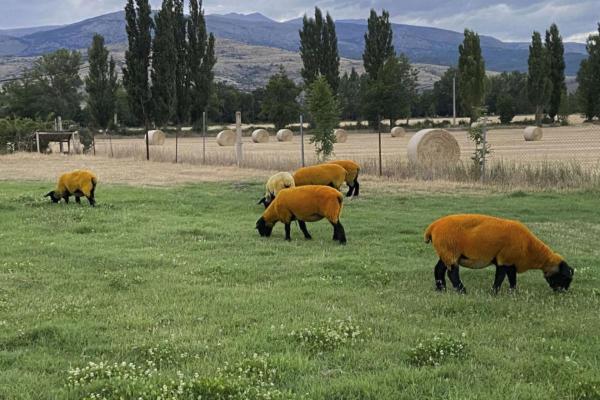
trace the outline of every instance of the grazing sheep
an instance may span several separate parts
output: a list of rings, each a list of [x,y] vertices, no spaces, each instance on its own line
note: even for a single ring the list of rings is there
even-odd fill
[[[54,203],[58,203],[61,198],[65,200],[65,204],[69,202],[69,196],[74,195],[77,203],[80,203],[80,197],[84,196],[88,199],[90,206],[95,206],[95,190],[98,180],[95,174],[88,170],[75,170],[68,173],[65,173],[60,176],[57,183],[56,189],[46,194],[44,197],[50,197]]]
[[[495,292],[499,290],[507,274],[511,290],[516,288],[516,274],[532,269],[542,270],[545,278],[552,289],[556,291],[567,290],[572,280],[574,271],[561,256],[553,251],[520,222],[483,215],[472,214],[446,216],[435,221],[427,228],[424,237],[427,244],[431,241],[440,259],[434,269],[435,282],[437,290],[444,290],[446,286],[444,275],[446,271],[454,287],[458,292],[467,293],[459,277],[459,265],[467,268],[478,269],[484,268],[492,264],[496,266],[496,272],[493,288]]]
[[[258,204],[264,204],[266,209],[279,191],[286,188],[295,187],[294,177],[288,172],[279,172],[279,173],[272,175],[268,180],[266,184],[266,192],[264,197],[259,200]]]
[[[293,175],[296,186],[317,185],[329,186],[338,190],[344,182],[346,178],[346,170],[341,166],[333,164],[321,164],[319,165],[304,167],[297,170]]]
[[[330,161],[329,164],[334,164],[338,165],[342,167],[346,170],[346,175],[345,179],[347,186],[348,184],[349,189],[346,195],[348,197],[355,196],[359,196],[359,190],[360,186],[358,181],[358,177],[360,170],[360,166],[355,162],[351,160],[337,160],[333,161]]]
[[[343,196],[340,192],[328,186],[308,185],[281,190],[257,222],[256,228],[261,236],[270,237],[275,223],[279,221],[285,224],[285,240],[291,240],[290,233],[291,222],[297,220],[306,239],[312,239],[304,223],[317,221],[326,218],[334,227],[333,240],[337,240],[342,244],[346,244],[346,238],[344,229],[339,219],[342,210]]]

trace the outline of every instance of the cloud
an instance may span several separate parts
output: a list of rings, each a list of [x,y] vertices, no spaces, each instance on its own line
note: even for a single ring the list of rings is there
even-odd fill
[[[466,28],[475,30],[481,34],[490,35],[506,40],[528,41],[533,30],[545,31],[551,23],[556,22],[561,30],[562,35],[570,40],[585,41],[588,31],[595,30],[599,17],[597,0],[443,0],[286,0],[282,1],[264,0],[255,0],[251,2],[239,2],[239,0],[203,0],[206,13],[224,13],[231,12],[248,13],[257,11],[277,20],[284,20],[298,17],[306,13],[312,13],[315,5],[331,13],[335,19],[358,18],[366,18],[371,8],[389,10],[393,22],[430,26],[460,31]],[[0,0],[3,11],[0,15],[0,29],[5,28],[71,23],[86,18],[123,9],[126,0],[32,0],[26,1]],[[160,6],[161,0],[150,0],[154,9]]]

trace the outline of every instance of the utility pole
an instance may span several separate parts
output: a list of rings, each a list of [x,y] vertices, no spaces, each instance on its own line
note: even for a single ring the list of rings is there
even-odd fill
[[[453,77],[453,126],[456,126],[456,72]]]

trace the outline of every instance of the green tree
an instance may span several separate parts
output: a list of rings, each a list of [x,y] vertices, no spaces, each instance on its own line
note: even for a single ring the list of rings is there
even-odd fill
[[[126,30],[128,38],[128,48],[125,53],[125,66],[123,70],[123,83],[128,95],[131,110],[144,125],[146,136],[146,158],[149,159],[149,149],[148,136],[150,109],[152,100],[149,79],[149,72],[152,43],[151,33],[153,26],[150,6],[148,0],[135,0],[128,0],[125,7],[126,23]]]
[[[458,75],[456,68],[451,67],[446,71],[438,81],[434,83],[433,94],[434,92],[435,114],[441,116],[453,116],[453,81]],[[457,101],[457,115],[464,115],[461,103]],[[460,81],[456,78],[456,93],[458,97],[460,90]]]
[[[486,86],[486,92],[485,103],[488,113],[493,114],[498,114],[498,104],[499,98],[505,95],[511,97],[516,112],[521,113],[528,113],[533,112],[527,98],[527,74],[516,71],[511,72],[506,72],[490,77]]]
[[[320,76],[324,76],[332,89],[336,94],[339,84],[339,70],[340,60],[338,52],[337,37],[335,24],[328,12],[324,20],[322,12],[318,7],[315,7],[315,18],[310,18],[306,15],[304,15],[302,28],[299,32],[300,40],[300,53],[303,64],[301,72],[306,88]]]
[[[340,107],[341,117],[346,120],[351,120],[355,121],[358,120],[361,114],[360,112],[361,80],[359,75],[353,67],[349,75],[347,72],[341,77],[338,93],[338,100]]]
[[[89,73],[85,80],[85,87],[88,95],[87,104],[91,118],[95,126],[101,129],[106,130],[109,126],[116,108],[116,93],[118,85],[117,74],[115,68],[115,62],[112,55],[109,60],[109,53],[104,44],[104,37],[95,33],[91,46],[88,50],[89,68]]]
[[[333,146],[336,141],[334,130],[339,125],[339,108],[335,97],[325,78],[321,76],[314,81],[310,86],[308,92],[308,108],[314,123],[313,135],[310,141],[315,144],[316,155],[319,160],[325,160],[333,153]]]
[[[190,89],[189,94],[191,101],[190,105],[192,121],[196,126],[201,119],[202,114],[207,108],[213,87],[214,74],[213,69],[216,63],[215,48],[215,39],[213,33],[207,34],[206,25],[201,0],[190,0],[189,7],[190,13],[187,26],[188,42],[189,81]]]
[[[369,78],[373,80],[377,79],[377,75],[381,70],[385,62],[391,57],[395,57],[396,53],[393,44],[393,34],[391,24],[389,20],[389,13],[385,10],[382,11],[382,15],[378,16],[375,10],[371,9],[368,21],[367,31],[364,36],[365,46],[362,58],[365,71]]]
[[[485,91],[485,63],[481,51],[479,34],[467,29],[464,32],[464,41],[459,47],[458,74],[458,96],[462,105],[463,109],[468,115],[472,121],[477,120],[478,109],[483,102]]]
[[[532,42],[529,48],[528,71],[528,81],[527,85],[529,102],[535,107],[536,124],[540,125],[543,112],[548,103],[548,99],[552,90],[552,81],[550,77],[550,58],[547,50],[542,44],[542,40],[539,32],[534,31],[532,38]]]
[[[497,103],[497,113],[499,116],[501,123],[505,124],[509,124],[512,120],[516,114],[516,111],[513,97],[512,97],[506,93],[502,93],[498,98]]]
[[[405,118],[410,116],[411,106],[416,95],[417,71],[410,64],[406,56],[402,55],[399,57],[391,57],[382,65],[381,69],[377,74],[377,79],[368,79],[366,82],[366,90],[363,96],[364,113],[370,121],[374,121],[382,117],[389,118],[392,123],[399,118]]]
[[[152,66],[151,73],[152,85],[151,89],[153,105],[153,117],[156,125],[163,126],[170,122],[175,115],[177,102],[176,71],[178,54],[175,39],[175,16],[173,0],[163,0],[161,9],[159,10],[154,19],[155,29],[152,46]]]
[[[176,100],[174,117],[179,131],[182,124],[189,118],[190,104],[189,91],[190,87],[189,60],[188,62],[189,52],[187,37],[187,21],[184,12],[184,0],[174,0],[174,38],[176,51],[175,74],[175,96]]]
[[[578,88],[577,94],[579,107],[588,120],[592,120],[596,116],[600,117],[600,27],[600,23],[598,26],[598,33],[589,36],[586,46],[589,58],[582,60],[577,76]]]
[[[546,31],[545,43],[549,58],[550,75],[550,79],[552,83],[552,88],[549,101],[548,112],[549,116],[553,121],[558,114],[561,102],[562,96],[566,91],[564,49],[563,40],[556,24],[552,24],[549,30]]]
[[[262,105],[262,113],[265,118],[274,123],[276,129],[281,129],[290,123],[296,120],[299,114],[299,105],[296,100],[297,96],[300,94],[300,90],[291,79],[289,79],[283,67],[280,67],[279,72],[272,76],[267,84]]]

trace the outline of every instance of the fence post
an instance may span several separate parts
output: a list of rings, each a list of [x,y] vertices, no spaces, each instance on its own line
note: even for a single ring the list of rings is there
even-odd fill
[[[241,112],[237,110],[236,115],[236,153],[237,167],[241,167],[243,159],[242,146],[242,137],[241,116]]]
[[[381,118],[382,117],[378,116],[378,142],[379,162],[379,175],[381,178],[382,174],[382,157],[381,138]]]
[[[93,151],[93,155],[96,156],[95,138],[95,136],[92,132],[92,143]]]
[[[176,129],[176,133],[175,137],[176,141],[175,146],[175,163],[178,163],[178,135],[180,126],[179,123]]]
[[[206,111],[203,111],[203,131],[202,142],[203,154],[202,161],[204,165],[206,162]]]
[[[305,167],[305,162],[304,145],[304,141],[303,122],[303,116],[301,113],[300,118],[300,126],[301,146],[301,166],[304,167]]]
[[[480,183],[484,183],[485,179],[486,165],[486,161],[487,139],[487,116],[484,116],[483,120],[482,129],[482,134],[483,138],[482,143],[482,157],[481,168]]]
[[[37,148],[37,152],[40,153],[40,147],[39,132],[36,131],[35,136],[36,134],[36,142]]]

